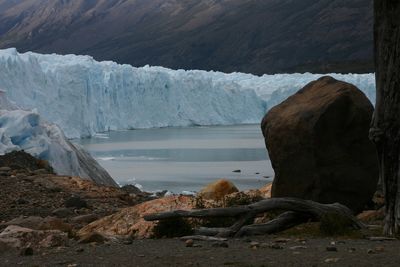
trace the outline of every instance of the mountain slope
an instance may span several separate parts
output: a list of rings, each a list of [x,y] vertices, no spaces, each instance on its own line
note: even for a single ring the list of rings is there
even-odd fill
[[[0,48],[16,46],[20,51],[27,51],[88,54],[99,60],[112,60],[137,66],[148,64],[176,68],[250,72],[255,74],[298,71],[330,72],[328,71],[359,72],[372,71],[372,0],[300,0],[184,0],[0,0]]]

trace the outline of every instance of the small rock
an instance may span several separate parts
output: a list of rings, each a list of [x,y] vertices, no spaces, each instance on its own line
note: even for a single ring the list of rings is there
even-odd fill
[[[55,210],[52,212],[52,216],[53,215],[59,218],[64,218],[74,215],[74,214],[70,209],[66,208],[60,208]]]
[[[333,246],[329,246],[325,248],[327,249],[326,250],[330,252],[337,252],[337,250],[338,252],[337,247]]]
[[[38,229],[41,230],[57,230],[70,234],[72,233],[72,226],[69,224],[64,222],[62,219],[53,217],[47,217],[39,224]]]
[[[215,242],[210,246],[215,247],[217,247],[228,248],[229,246],[227,242]]]
[[[273,241],[276,243],[286,243],[290,241],[290,239],[284,238],[277,238]]]
[[[252,241],[250,244],[250,248],[253,248],[254,249],[259,247],[260,245],[260,243],[258,242]]]
[[[272,249],[284,249],[284,247],[276,243],[273,244],[269,247]]]
[[[93,243],[104,244],[107,239],[107,238],[99,233],[95,232],[93,232],[81,237],[81,238],[78,242],[78,243],[85,244],[89,243]]]
[[[37,169],[39,170],[35,170],[32,172],[36,175],[50,174],[49,173],[49,171],[45,169]]]
[[[21,249],[20,254],[22,256],[32,256],[33,254],[33,248],[29,247],[28,247]]]
[[[384,252],[385,248],[382,246],[378,246],[380,247],[376,247],[375,249],[370,249],[366,252],[369,254],[375,254]]]
[[[71,219],[71,222],[81,224],[88,224],[100,218],[95,214],[85,214],[87,215],[83,215],[77,216]]]
[[[368,237],[368,240],[373,241],[393,241],[397,240],[396,238],[384,237]]]
[[[159,192],[156,192],[155,194],[158,199],[159,198],[164,197],[168,192],[168,190],[163,190]]]
[[[194,243],[193,239],[188,239],[190,240],[186,240],[185,243],[186,247],[193,247]]]
[[[349,248],[348,251],[350,253],[352,253],[356,251],[356,249],[354,248]]]
[[[324,261],[326,263],[336,263],[341,259],[339,258],[329,258]]]
[[[134,242],[133,241],[132,239],[125,239],[125,241],[124,239],[122,243],[125,245],[130,245]]]
[[[79,253],[80,253],[84,252],[84,248],[77,248],[75,251]]]
[[[76,208],[80,209],[83,208],[87,208],[88,206],[86,201],[80,197],[78,196],[73,196],[69,198],[65,201],[65,206],[68,208]]]
[[[307,249],[307,247],[306,246],[293,246],[289,248],[292,250]]]
[[[28,204],[29,202],[29,201],[23,198],[20,198],[16,200],[16,203],[19,205]]]
[[[121,190],[122,190],[130,194],[134,194],[137,195],[142,193],[142,191],[140,189],[133,185],[126,185],[122,187],[121,186]]]

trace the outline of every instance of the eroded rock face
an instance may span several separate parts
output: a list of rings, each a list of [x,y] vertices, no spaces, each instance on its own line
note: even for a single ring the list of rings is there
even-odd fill
[[[117,213],[103,218],[99,220],[95,221],[83,228],[78,232],[78,236],[83,238],[90,235],[90,233],[97,233],[106,236],[129,236],[133,238],[148,238],[152,236],[154,227],[157,222],[148,222],[143,219],[144,215],[158,212],[174,210],[189,210],[193,208],[193,197],[187,196],[171,196],[142,203],[133,207],[126,208]]]
[[[276,174],[272,189],[272,197],[297,197],[325,203],[338,202],[348,206],[355,211],[360,211],[368,201],[370,201],[376,189],[378,177],[378,166],[375,148],[368,138],[369,127],[373,111],[373,106],[364,94],[353,85],[336,80],[330,77],[322,77],[316,81],[312,82],[282,103],[269,111],[262,121],[262,129],[269,154]]]

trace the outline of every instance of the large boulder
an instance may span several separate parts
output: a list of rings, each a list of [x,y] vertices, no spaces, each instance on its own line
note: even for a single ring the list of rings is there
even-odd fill
[[[262,122],[262,130],[275,174],[272,190],[272,197],[297,197],[305,199],[309,199],[323,203],[329,203],[338,202],[348,206],[355,211],[360,211],[372,197],[376,189],[378,178],[378,166],[375,148],[368,138],[369,127],[373,111],[373,106],[364,94],[353,85],[326,76],[310,83],[302,89],[279,105],[271,109],[264,118]]]
[[[57,230],[35,230],[12,225],[7,227],[4,231],[0,233],[0,247],[11,248],[16,248],[16,249],[29,247],[34,248],[47,248],[54,247],[67,246],[69,241],[67,234]]]
[[[194,208],[194,201],[193,197],[187,196],[170,196],[142,203],[138,205],[124,209],[114,214],[95,221],[83,228],[77,233],[78,237],[83,239],[95,233],[108,237],[128,236],[130,237],[139,239],[152,237],[153,233],[153,230],[157,223],[145,221],[143,218],[144,215],[161,212],[175,210],[189,210]]]

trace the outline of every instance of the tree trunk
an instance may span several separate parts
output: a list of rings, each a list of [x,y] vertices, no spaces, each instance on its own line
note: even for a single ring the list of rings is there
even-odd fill
[[[372,123],[370,134],[370,138],[376,145],[379,159],[380,169],[380,182],[385,196],[386,206],[386,212],[384,232],[388,235],[392,235],[399,233],[400,219],[400,175],[399,171],[400,159],[400,26],[400,0],[374,0],[375,23],[374,27],[377,97],[376,107]]]

